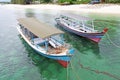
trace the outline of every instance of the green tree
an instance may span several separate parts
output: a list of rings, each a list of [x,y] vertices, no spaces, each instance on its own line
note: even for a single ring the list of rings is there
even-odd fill
[[[41,0],[41,2],[46,3],[51,3],[53,1],[51,0]]]
[[[109,0],[110,3],[120,3],[120,0]]]
[[[84,3],[88,3],[92,0],[60,0],[57,2],[62,3],[63,3],[67,2],[71,4],[80,4]]]
[[[59,0],[60,3],[69,2],[73,0],[71,0]]]
[[[25,2],[25,0],[11,0],[11,3],[16,4],[24,4]]]

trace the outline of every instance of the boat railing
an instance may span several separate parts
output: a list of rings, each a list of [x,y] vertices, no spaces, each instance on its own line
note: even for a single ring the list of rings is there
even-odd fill
[[[91,32],[95,32],[97,30],[94,30],[94,26],[89,24],[82,23],[82,27],[86,30]]]
[[[82,28],[83,31],[92,32],[98,32],[98,30],[94,30],[94,25],[92,20],[92,24],[87,23],[87,21],[81,20],[77,21],[79,20],[75,20],[69,17],[63,16],[61,16],[61,18],[64,24],[65,25],[73,27],[76,29],[80,29],[81,30]]]

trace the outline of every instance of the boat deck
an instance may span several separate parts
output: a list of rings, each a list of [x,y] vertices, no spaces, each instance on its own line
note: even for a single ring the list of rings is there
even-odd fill
[[[50,54],[59,54],[67,51],[68,50],[64,47],[54,48],[50,46],[49,45],[48,52]]]
[[[60,22],[66,26],[72,29],[82,32],[89,33],[94,33],[99,31],[95,30],[94,30],[93,26],[88,24],[85,24],[81,22],[77,23],[75,21],[71,20],[72,19],[68,17],[67,19],[65,18],[60,19]],[[88,26],[89,26],[89,27],[88,28]]]

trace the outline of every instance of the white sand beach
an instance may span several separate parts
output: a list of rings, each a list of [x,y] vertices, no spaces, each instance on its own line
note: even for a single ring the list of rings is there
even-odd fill
[[[72,5],[66,5],[62,6],[64,5],[49,4],[43,4],[29,5],[19,5],[11,4],[6,6],[14,6],[12,7],[22,9],[27,8],[31,8],[35,9],[33,8],[46,9],[59,10],[63,10],[78,11],[84,12],[95,13],[100,13],[115,14],[120,14],[120,5],[116,4],[93,4],[95,5],[90,4],[86,4]]]

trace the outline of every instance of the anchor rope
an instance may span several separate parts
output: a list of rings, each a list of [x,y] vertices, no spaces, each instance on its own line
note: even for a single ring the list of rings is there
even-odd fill
[[[119,78],[118,76],[111,73],[105,71],[101,71],[96,69],[92,69],[91,67],[86,67],[81,63],[79,57],[78,60],[79,58],[78,63],[80,67],[81,68],[85,70],[91,71],[97,74],[102,74],[113,78],[117,80],[120,80],[120,76]],[[71,68],[73,68],[73,65],[71,63]],[[77,58],[79,56],[74,56]],[[79,78],[77,75],[76,76]],[[76,79],[79,80],[81,79]]]
[[[76,73],[71,61],[70,60],[70,64],[72,69],[75,73],[75,75],[77,78],[77,80],[81,80],[80,79]]]
[[[71,62],[70,61],[71,67],[72,69],[75,74],[75,75],[77,78],[77,80],[81,80],[80,79],[78,76],[75,72],[75,70]]]
[[[110,38],[109,34],[107,32],[106,35],[111,44],[115,46],[116,47],[120,48],[120,46],[114,43]]]
[[[118,25],[118,24],[107,21],[106,22],[102,21],[93,21],[96,22],[101,22],[108,23],[114,25]],[[120,22],[119,20],[118,22]]]
[[[80,67],[83,69],[94,72],[97,74],[101,74],[106,75],[113,78],[117,80],[120,80],[120,78],[119,77],[108,72],[96,70],[91,68],[92,67],[86,67],[82,64],[79,62]]]
[[[66,77],[67,75],[67,80],[69,80],[69,79],[68,75],[69,77],[68,72],[68,67],[67,65],[67,70]],[[68,60],[67,63],[68,65]]]

